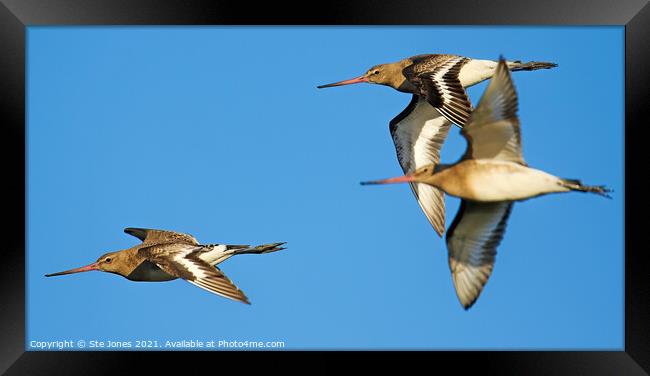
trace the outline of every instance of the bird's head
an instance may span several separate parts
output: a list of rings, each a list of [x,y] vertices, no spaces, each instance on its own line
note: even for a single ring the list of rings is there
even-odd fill
[[[405,61],[399,61],[399,62],[375,65],[362,75],[358,77],[325,85],[318,86],[318,88],[323,88],[347,85],[366,82],[369,83],[389,86],[400,91],[410,91],[405,89],[407,82],[405,77],[402,72],[405,65]]]
[[[96,270],[118,274],[123,275],[122,270],[126,264],[123,263],[125,255],[123,252],[117,251],[119,252],[110,252],[105,254],[98,258],[96,262],[88,265],[60,272],[44,275],[48,277],[78,273]]]

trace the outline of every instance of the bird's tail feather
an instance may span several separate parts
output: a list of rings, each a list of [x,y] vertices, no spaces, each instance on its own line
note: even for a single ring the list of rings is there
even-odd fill
[[[520,70],[528,71],[542,69],[549,69],[559,66],[555,63],[549,62],[537,62],[535,61],[524,63],[520,61],[514,61],[510,66],[511,71],[522,71]]]
[[[285,247],[280,247],[287,242],[280,242],[278,243],[272,243],[260,245],[259,246],[235,250],[234,254],[261,254],[270,253],[286,249]]]

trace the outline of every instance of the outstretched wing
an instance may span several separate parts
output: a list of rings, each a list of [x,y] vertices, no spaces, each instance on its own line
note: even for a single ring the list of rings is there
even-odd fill
[[[465,125],[472,111],[472,105],[463,87],[459,78],[460,70],[470,59],[459,56],[453,56],[438,65],[430,71],[420,73],[415,81],[420,90],[421,95],[425,97],[429,103],[451,122],[456,124],[461,127]]]
[[[208,291],[227,298],[245,303],[250,304],[249,300],[241,290],[221,271],[200,258],[201,253],[203,252],[202,247],[198,247],[187,244],[175,243],[154,245],[139,249],[137,252],[147,260],[154,263],[160,268],[166,272],[177,277],[182,278],[195,285]]]
[[[458,298],[465,309],[469,308],[475,303],[492,272],[496,254],[496,250],[504,235],[508,218],[511,213],[513,202],[483,203],[462,200],[459,210],[448,232],[446,241],[449,254],[449,264],[454,284]]]
[[[467,139],[468,147],[464,158],[481,159],[494,159],[518,163],[526,165],[522,155],[520,123],[517,116],[518,98],[505,60],[501,57],[495,72],[476,109],[472,114],[466,126],[462,129],[461,134]]]
[[[440,151],[452,124],[426,101],[422,97],[414,95],[408,106],[396,117],[390,123],[390,130],[395,146],[398,159],[403,171],[407,174],[414,172],[417,168],[432,164],[438,164],[440,159]],[[409,183],[418,202],[435,231],[441,236],[445,230],[445,210],[444,193],[437,188],[430,185],[418,183]]]
[[[172,231],[141,228],[125,228],[124,232],[140,239],[144,243],[163,243],[168,242],[183,243],[193,245],[199,245],[198,241],[191,235]]]

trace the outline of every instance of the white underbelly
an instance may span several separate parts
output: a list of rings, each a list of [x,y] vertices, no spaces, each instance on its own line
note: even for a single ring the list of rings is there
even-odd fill
[[[521,200],[548,193],[568,191],[568,189],[560,185],[558,178],[542,171],[515,164],[509,164],[509,166],[491,166],[487,168],[474,170],[469,177],[469,197],[466,198],[478,201],[508,201]]]

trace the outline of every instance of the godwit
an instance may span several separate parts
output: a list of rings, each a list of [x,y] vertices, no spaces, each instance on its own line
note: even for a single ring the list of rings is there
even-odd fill
[[[167,281],[181,278],[201,288],[224,297],[245,303],[250,304],[249,300],[244,294],[216,265],[235,255],[244,254],[260,254],[273,252],[285,249],[280,246],[286,243],[274,243],[251,247],[247,245],[200,244],[192,235],[170,231],[139,228],[127,228],[123,231],[140,239],[142,243],[127,249],[104,254],[95,262],[89,265],[61,272],[45,275],[48,277],[97,270],[121,275],[129,280],[153,282]]]
[[[446,241],[449,254],[449,265],[458,298],[465,309],[472,307],[492,272],[497,248],[503,238],[507,220],[512,210],[513,202],[551,193],[575,191],[590,192],[609,197],[605,186],[584,186],[577,180],[560,178],[527,166],[522,156],[519,120],[516,114],[518,106],[517,96],[505,60],[501,59],[494,75],[480,101],[478,106],[461,132],[468,143],[467,151],[460,161],[452,165],[432,164],[419,168],[413,173],[394,178],[362,183],[367,184],[379,184],[405,182],[417,182],[433,186],[451,195],[462,199],[459,210],[447,233]]]
[[[404,172],[408,174],[425,165],[439,163],[440,150],[448,134],[452,122],[461,127],[465,124],[472,107],[464,88],[480,83],[493,75],[497,65],[497,61],[473,59],[456,55],[440,54],[423,54],[404,59],[394,63],[376,65],[360,77],[317,87],[322,88],[360,83],[364,82],[389,86],[399,91],[413,94],[411,101],[403,111],[390,121],[390,132],[394,142],[399,162]],[[445,229],[445,206],[442,192],[434,187],[417,183],[409,183],[419,205],[436,232],[441,237]],[[507,63],[512,71],[546,69],[558,66],[554,63],[513,61]]]

